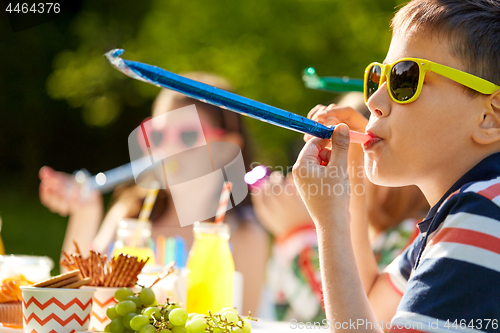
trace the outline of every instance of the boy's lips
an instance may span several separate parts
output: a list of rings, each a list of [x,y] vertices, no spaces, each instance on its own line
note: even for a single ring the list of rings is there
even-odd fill
[[[371,139],[366,142],[363,144],[362,145],[363,149],[366,150],[370,149],[372,146],[378,142],[383,140],[383,139],[369,130],[368,130],[365,132],[371,136]]]

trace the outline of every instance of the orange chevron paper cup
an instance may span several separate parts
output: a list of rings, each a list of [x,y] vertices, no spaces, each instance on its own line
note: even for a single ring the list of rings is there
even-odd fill
[[[92,306],[92,298],[96,288],[76,289],[50,288],[21,287],[23,296],[23,324],[25,333],[72,333],[80,331],[84,331],[89,328]]]
[[[93,297],[93,303],[90,324],[90,330],[95,331],[104,331],[105,326],[109,324],[112,321],[106,316],[106,311],[109,307],[118,304],[114,297],[115,292],[121,288],[115,287],[91,287],[96,290]],[[82,287],[82,289],[87,289],[87,287]]]

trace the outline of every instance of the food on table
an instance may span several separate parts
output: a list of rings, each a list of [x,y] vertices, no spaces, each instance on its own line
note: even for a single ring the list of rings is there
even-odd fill
[[[94,251],[89,251],[89,257],[84,259],[77,244],[74,241],[76,252],[70,255],[63,251],[62,253],[64,257],[60,262],[61,266],[71,269],[79,269],[83,277],[90,279],[89,286],[120,287],[134,286],[138,280],[138,276],[149,259],[139,261],[137,257],[121,254],[107,261],[107,256]]]
[[[46,280],[40,282],[33,285],[33,287],[44,288],[70,288],[75,289],[88,284],[91,282],[91,278],[80,278],[81,274],[80,270],[76,269],[66,273],[55,276]]]
[[[224,308],[218,313],[211,314],[210,310],[208,315],[192,313],[188,314],[186,310],[181,308],[179,304],[175,302],[169,302],[168,297],[165,304],[158,304],[151,289],[143,287],[139,293],[134,293],[131,289],[123,288],[116,291],[115,298],[119,303],[114,306],[108,308],[107,315],[111,322],[105,329],[105,332],[118,333],[128,332],[130,330],[141,333],[203,333],[207,332],[216,333],[228,333],[232,332],[247,333],[251,333],[251,320],[255,320],[249,316],[245,318],[240,317],[235,308]]]
[[[0,322],[3,323],[18,324],[22,324],[22,292],[19,286],[27,286],[32,285],[32,282],[26,279],[23,275],[13,277],[2,280],[0,288]]]

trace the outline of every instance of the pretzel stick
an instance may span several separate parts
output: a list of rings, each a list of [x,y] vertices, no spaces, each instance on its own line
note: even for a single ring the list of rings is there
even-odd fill
[[[113,287],[119,287],[118,282],[123,273],[128,269],[130,256],[121,254],[123,263],[122,265],[114,274],[114,279],[112,284],[110,285]]]
[[[66,259],[67,260],[70,262],[73,262],[72,258],[64,251],[62,251],[62,254]]]
[[[116,265],[116,261],[118,261],[113,257],[108,267],[107,268],[107,274],[105,277],[104,283],[103,285],[107,287],[109,284],[109,282],[111,279],[113,269]]]
[[[123,256],[119,254],[118,259],[116,259],[112,268],[111,269],[111,273],[108,278],[108,279],[105,284],[106,287],[112,287],[115,279],[116,279],[116,273],[120,270],[122,265],[123,265]]]
[[[133,286],[135,285],[138,280],[138,276],[139,274],[142,270],[146,264],[149,260],[149,256],[144,262],[142,259],[140,263],[139,261],[138,272],[129,283]]]
[[[117,268],[118,269],[113,272],[113,279],[110,285],[112,287],[116,287],[119,280],[122,272],[128,265],[128,256],[125,256],[121,255],[122,259],[122,265]]]
[[[81,261],[77,256],[78,255],[73,254],[75,262],[77,266],[80,271],[80,277],[83,278],[85,277],[85,270]]]
[[[176,265],[175,261],[171,261],[163,270],[158,276],[156,280],[148,287],[151,288],[158,282],[166,277],[174,271],[175,263]]]
[[[130,269],[131,269],[131,265],[132,265],[135,258],[136,257],[133,257],[127,256],[126,264],[124,266],[117,279],[116,285],[114,286],[119,287],[123,285],[123,281],[128,274]]]
[[[75,251],[76,253],[81,255],[81,253],[76,241],[74,240],[73,239],[73,243],[74,245],[76,250]]]
[[[133,261],[131,261],[131,266],[127,274],[125,274],[120,282],[121,282],[121,286],[125,286],[123,287],[129,286],[131,281],[134,277],[134,273],[136,277],[138,273],[137,270],[138,270],[140,265],[136,257],[133,257]]]

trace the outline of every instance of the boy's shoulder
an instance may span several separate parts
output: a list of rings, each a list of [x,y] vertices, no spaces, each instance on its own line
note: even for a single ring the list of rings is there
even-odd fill
[[[446,218],[446,215],[453,215],[463,213],[470,215],[475,215],[489,217],[500,221],[500,174],[497,177],[487,180],[468,182],[452,193],[446,198],[437,210],[437,217]]]

